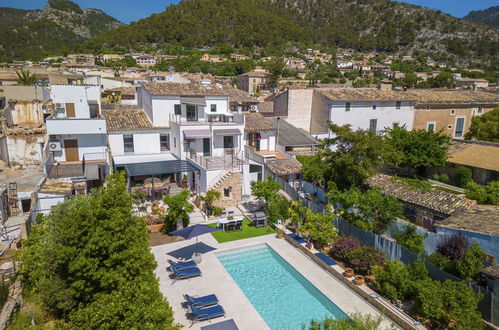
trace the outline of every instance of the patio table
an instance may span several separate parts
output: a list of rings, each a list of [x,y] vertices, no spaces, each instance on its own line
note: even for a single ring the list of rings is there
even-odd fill
[[[234,219],[230,220],[226,218],[222,218],[217,221],[217,226],[219,229],[221,226],[224,231],[225,229],[225,225],[226,225],[230,222],[241,221],[245,218],[242,216],[235,216]]]

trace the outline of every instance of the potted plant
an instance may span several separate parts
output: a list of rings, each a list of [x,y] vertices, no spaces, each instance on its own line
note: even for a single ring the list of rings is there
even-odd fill
[[[345,277],[350,278],[354,276],[355,274],[354,275],[354,270],[351,268],[345,268],[344,275]]]
[[[182,188],[187,189],[188,187],[188,176],[185,174],[184,173],[182,180]]]
[[[354,284],[359,285],[359,286],[364,284],[364,276],[360,275],[356,275],[354,280]]]
[[[283,239],[284,237],[284,232],[281,230],[277,230],[277,238],[279,239]]]

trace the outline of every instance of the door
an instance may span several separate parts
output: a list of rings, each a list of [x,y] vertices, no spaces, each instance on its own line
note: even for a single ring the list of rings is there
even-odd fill
[[[210,156],[210,138],[203,138],[203,156],[207,157]]]
[[[197,121],[197,115],[196,106],[192,105],[187,105],[186,109],[186,113],[187,121]]]
[[[256,136],[256,151],[260,151],[260,147],[261,137],[259,133],[257,133]]]
[[[66,117],[74,118],[75,116],[75,107],[74,103],[67,103],[65,104],[66,112]]]
[[[459,138],[463,136],[464,126],[464,124],[465,118],[460,117],[462,118],[457,118],[456,122],[455,135],[456,138]]]
[[[67,162],[74,161],[79,161],[78,144],[77,140],[64,140],[64,145],[66,160]]]

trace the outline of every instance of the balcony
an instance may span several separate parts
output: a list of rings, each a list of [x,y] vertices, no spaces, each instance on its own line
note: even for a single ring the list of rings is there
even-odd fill
[[[196,153],[187,153],[186,158],[205,170],[217,170],[232,169],[237,168],[248,163],[243,151],[238,149],[226,149],[224,156],[216,157],[206,157]]]
[[[101,117],[91,118],[77,118],[59,117],[54,114],[46,119],[47,134],[50,135],[83,134],[107,134],[106,123],[105,119]]]
[[[239,114],[235,113],[219,114],[212,114],[208,113],[201,117],[187,117],[178,115],[174,115],[170,114],[169,121],[180,125],[208,125],[217,126],[244,125],[244,115]]]

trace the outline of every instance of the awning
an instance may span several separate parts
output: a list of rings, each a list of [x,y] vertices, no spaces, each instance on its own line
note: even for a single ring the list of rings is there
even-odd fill
[[[169,161],[164,161],[144,163],[137,163],[125,164],[124,167],[126,171],[128,177],[141,176],[149,176],[165,174],[170,174],[182,172],[191,172],[198,171],[197,168],[187,161],[183,160],[173,160]]]
[[[242,135],[240,130],[236,129],[221,129],[217,130],[214,130],[214,134],[217,136],[227,136]]]
[[[210,138],[211,136],[211,131],[208,129],[198,129],[196,130],[184,130],[184,138],[187,139],[193,139]]]
[[[180,97],[180,102],[184,104],[187,104],[201,106],[206,106],[206,103],[204,97]]]

